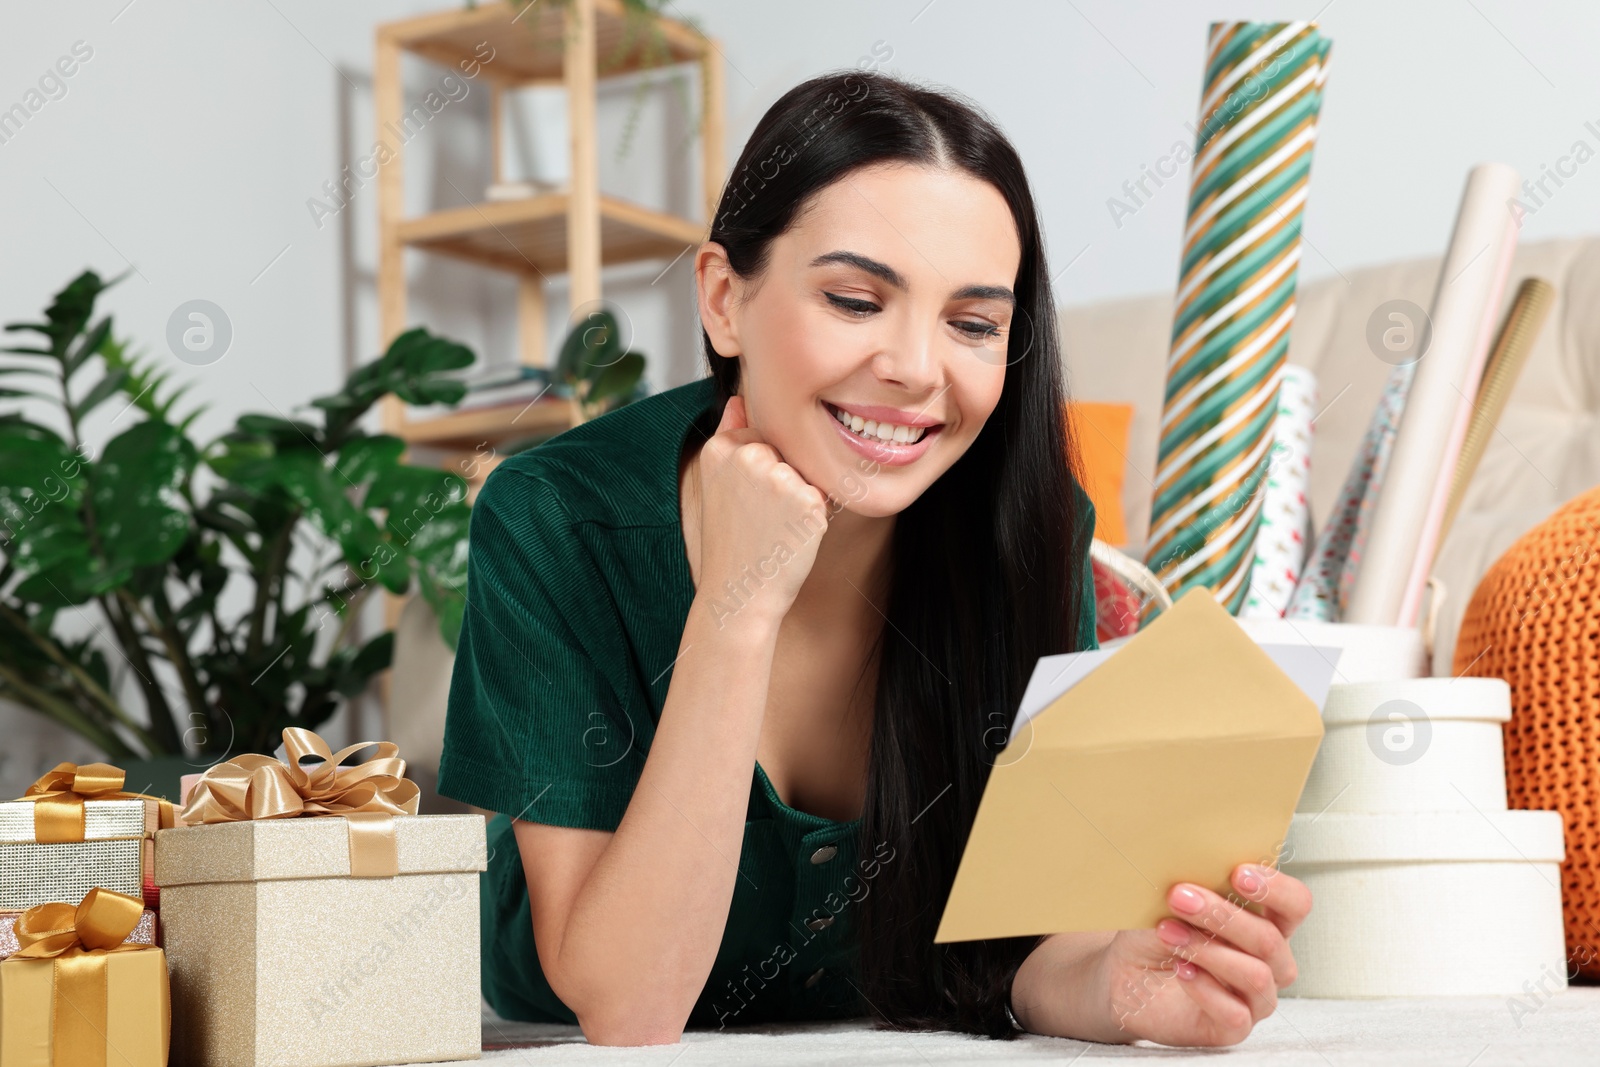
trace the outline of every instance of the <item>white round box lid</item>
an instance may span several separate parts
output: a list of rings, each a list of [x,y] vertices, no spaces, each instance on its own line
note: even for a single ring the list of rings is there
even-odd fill
[[[1491,677],[1430,677],[1331,684],[1323,708],[1323,721],[1328,724],[1367,723],[1378,708],[1392,701],[1405,701],[1415,705],[1431,720],[1482,720],[1502,723],[1510,720],[1512,712],[1509,685],[1504,679]]]
[[[1293,818],[1280,862],[1281,866],[1383,862],[1458,861],[1559,862],[1565,858],[1562,813],[1536,810],[1482,811],[1470,810],[1456,811],[1367,813],[1351,812],[1297,813]]]

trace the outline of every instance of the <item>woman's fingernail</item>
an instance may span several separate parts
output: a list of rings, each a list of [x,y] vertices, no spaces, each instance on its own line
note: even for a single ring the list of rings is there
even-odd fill
[[[1186,961],[1179,961],[1176,967],[1176,970],[1179,978],[1185,980],[1193,980],[1197,973],[1197,969],[1195,965]]]
[[[1253,867],[1243,867],[1238,874],[1236,884],[1241,891],[1247,894],[1253,894],[1260,891],[1263,884],[1262,878]]]
[[[1162,941],[1174,947],[1186,944],[1190,939],[1188,931],[1183,925],[1175,921],[1163,920],[1157,924],[1157,932]]]
[[[1204,901],[1198,892],[1187,887],[1180,887],[1173,892],[1172,897],[1173,906],[1178,910],[1191,914],[1199,913],[1204,906]]]

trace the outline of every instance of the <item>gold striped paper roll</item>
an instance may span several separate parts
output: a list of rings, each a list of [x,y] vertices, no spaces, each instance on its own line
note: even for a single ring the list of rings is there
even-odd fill
[[[1288,349],[1300,252],[1300,226],[1331,42],[1310,22],[1223,22],[1211,26],[1167,376],[1147,560],[1175,599],[1191,586],[1204,584],[1235,615],[1245,599],[1261,511],[1261,487],[1268,470],[1279,381]]]
[[[1449,499],[1439,537],[1442,546],[1488,443],[1555,299],[1556,288],[1543,278],[1530,277],[1522,281],[1497,338],[1477,394],[1466,437],[1454,471]]]

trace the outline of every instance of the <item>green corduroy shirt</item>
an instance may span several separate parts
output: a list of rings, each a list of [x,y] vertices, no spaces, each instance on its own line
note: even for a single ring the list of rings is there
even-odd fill
[[[704,440],[715,430],[714,382],[705,378],[636,401],[505,460],[485,480],[472,510],[465,612],[452,675],[438,789],[444,795],[499,813],[489,823],[489,863],[480,883],[483,994],[502,1018],[575,1024],[576,1016],[552,991],[539,965],[512,818],[563,826],[615,831],[627,808],[660,717],[694,593],[679,512],[678,459],[690,432]],[[768,1021],[858,1017],[868,1013],[857,989],[856,906],[890,852],[858,854],[859,818],[844,823],[787,807],[758,763],[754,767],[734,895],[716,962],[689,1019],[690,1025],[739,1025]],[[1080,647],[1096,648],[1094,602],[1087,595],[1080,623]],[[1082,563],[1085,589],[1094,589],[1087,554]],[[1088,496],[1074,483],[1090,519]]]

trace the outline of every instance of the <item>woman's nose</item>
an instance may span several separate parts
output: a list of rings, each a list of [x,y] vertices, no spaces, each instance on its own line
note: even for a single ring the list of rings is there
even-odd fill
[[[874,369],[879,379],[900,385],[910,393],[920,393],[936,385],[940,377],[939,358],[935,329],[918,326],[904,331],[874,358]]]

